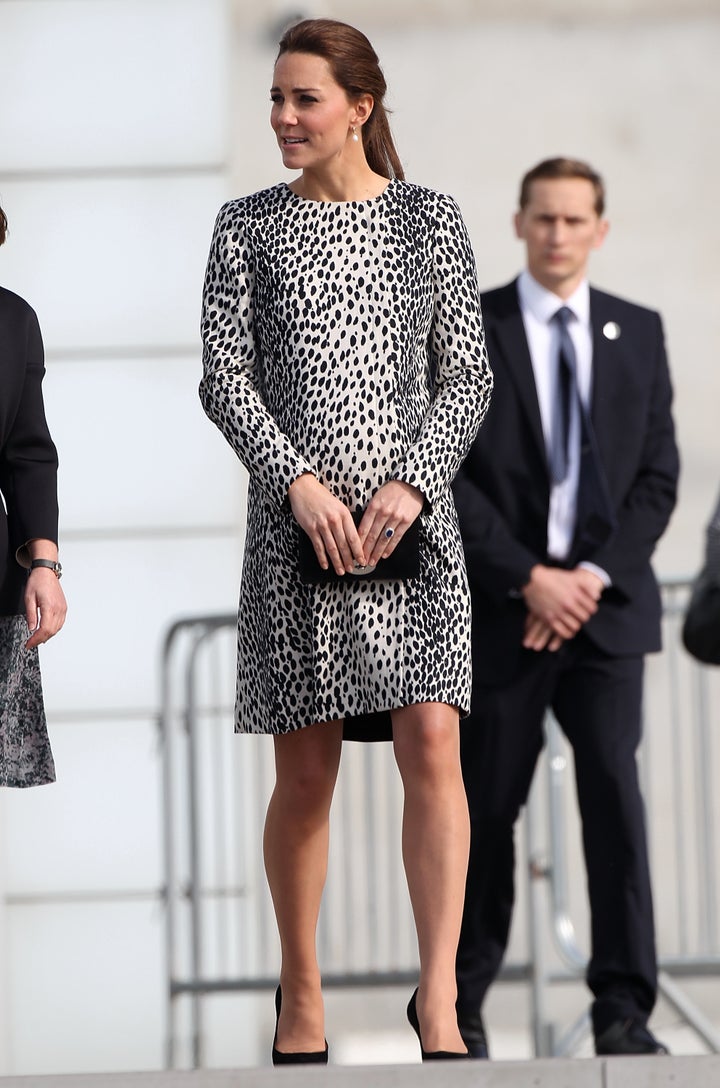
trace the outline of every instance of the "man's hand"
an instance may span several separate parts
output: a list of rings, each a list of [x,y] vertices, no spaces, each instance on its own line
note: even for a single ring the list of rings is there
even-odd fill
[[[523,646],[538,652],[545,649],[551,652],[556,652],[562,645],[565,640],[555,633],[551,627],[543,620],[528,612],[526,619],[523,640]]]
[[[521,591],[530,615],[526,624],[523,645],[531,649],[558,649],[560,644],[556,639],[565,640],[573,637],[597,610],[599,600],[604,587],[600,577],[588,570],[580,567],[570,571],[538,565],[532,568],[530,580]]]

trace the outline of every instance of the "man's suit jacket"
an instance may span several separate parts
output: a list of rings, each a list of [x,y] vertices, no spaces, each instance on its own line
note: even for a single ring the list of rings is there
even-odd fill
[[[573,547],[567,566],[587,559],[607,571],[613,586],[604,592],[598,611],[584,629],[600,650],[623,657],[660,649],[660,597],[649,561],[675,504],[679,465],[671,411],[672,394],[661,320],[657,313],[591,288],[590,307],[593,341],[591,414],[617,525],[611,538],[595,549]],[[454,489],[473,597],[474,677],[481,683],[508,683],[521,661],[521,643],[526,610],[516,591],[527,582],[533,565],[547,562],[547,528],[550,480],[535,382],[515,281],[481,296],[489,356],[495,379],[494,395],[482,428],[455,480]]]
[[[24,300],[6,289],[0,288],[0,492],[3,500],[0,504],[0,616],[22,613],[26,573],[16,559],[16,551],[30,539],[47,539],[57,541],[58,517],[57,494],[57,454],[46,424],[41,385],[45,370],[42,340],[36,314]]]

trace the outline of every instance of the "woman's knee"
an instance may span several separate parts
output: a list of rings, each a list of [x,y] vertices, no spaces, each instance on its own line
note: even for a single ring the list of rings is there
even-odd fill
[[[393,714],[393,734],[396,757],[401,774],[405,771],[428,775],[452,773],[459,774],[459,716],[456,709],[445,704],[416,704]]]

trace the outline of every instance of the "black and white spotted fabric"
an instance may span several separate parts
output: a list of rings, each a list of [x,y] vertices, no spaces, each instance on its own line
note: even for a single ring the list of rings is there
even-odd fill
[[[318,202],[297,197],[285,183],[225,205],[218,215],[206,274],[202,322],[204,374],[199,391],[206,413],[219,427],[249,472],[248,517],[239,611],[236,728],[240,732],[283,733],[317,722],[377,712],[425,701],[443,701],[468,711],[470,698],[470,601],[456,514],[449,485],[475,435],[488,403],[492,382],[484,344],[473,256],[463,221],[453,199],[395,179],[380,196],[360,202]],[[421,519],[421,577],[404,582],[345,582],[306,587],[298,579],[297,548],[299,530],[286,499],[288,486],[305,471],[312,472],[351,509],[364,507],[378,487],[391,478],[417,485],[427,500]]]

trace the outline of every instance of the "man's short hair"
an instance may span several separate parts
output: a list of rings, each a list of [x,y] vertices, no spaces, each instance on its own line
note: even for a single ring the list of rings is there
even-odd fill
[[[527,206],[531,197],[531,186],[534,181],[542,179],[579,178],[589,181],[592,185],[595,193],[595,211],[600,218],[603,214],[605,207],[605,189],[602,177],[588,164],[582,161],[564,157],[556,157],[542,161],[525,174],[521,183],[519,201],[519,206],[521,210]]]

